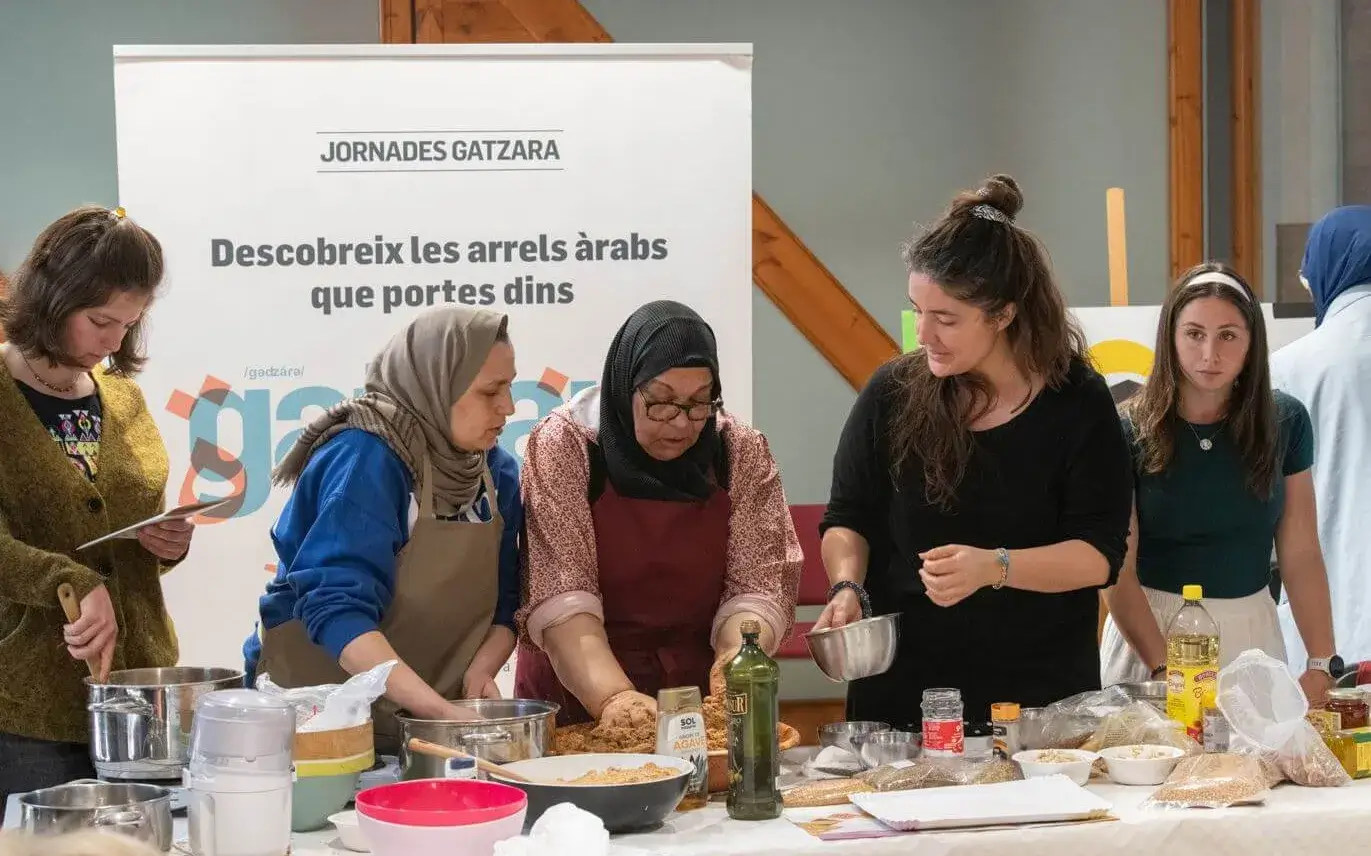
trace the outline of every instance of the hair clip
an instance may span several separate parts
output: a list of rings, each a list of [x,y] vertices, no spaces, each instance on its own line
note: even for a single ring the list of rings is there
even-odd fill
[[[1011,223],[1010,218],[1002,211],[988,204],[979,204],[974,206],[970,209],[970,213],[978,218],[1007,224]]]
[[[126,218],[126,210],[122,207],[116,207],[109,212],[118,220],[122,220]]]

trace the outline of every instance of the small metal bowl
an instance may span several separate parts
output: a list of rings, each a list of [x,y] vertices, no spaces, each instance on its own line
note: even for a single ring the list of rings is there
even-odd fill
[[[833,682],[846,682],[881,674],[888,670],[894,662],[898,647],[899,633],[898,612],[860,620],[840,627],[813,631],[804,636],[812,657],[823,673]]]
[[[864,769],[872,769],[899,761],[912,760],[919,755],[921,748],[921,734],[895,730],[886,730],[852,735],[852,742],[857,750],[857,755]]]
[[[1128,683],[1118,685],[1132,702],[1147,702],[1162,713],[1166,713],[1167,681],[1147,681],[1146,682]]]
[[[855,756],[857,752],[855,737],[859,735],[888,731],[891,727],[889,723],[872,721],[850,721],[826,724],[820,727],[818,734],[821,747],[835,747],[851,753]]]

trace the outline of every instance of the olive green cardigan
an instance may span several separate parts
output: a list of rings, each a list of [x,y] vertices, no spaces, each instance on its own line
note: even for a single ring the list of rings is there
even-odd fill
[[[71,658],[63,643],[64,616],[57,597],[58,585],[67,582],[81,598],[103,583],[111,595],[120,630],[113,669],[176,665],[179,647],[163,597],[159,576],[173,563],[162,563],[135,540],[115,540],[75,553],[78,545],[161,512],[169,467],[166,449],[136,382],[97,370],[94,374],[101,398],[102,426],[96,479],[92,481],[78,471],[41,423],[4,364],[0,360],[0,732],[56,741],[87,742],[89,731],[86,709],[86,665]]]

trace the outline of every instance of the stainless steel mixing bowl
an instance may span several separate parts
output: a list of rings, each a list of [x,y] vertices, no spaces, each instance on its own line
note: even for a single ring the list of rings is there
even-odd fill
[[[812,657],[823,673],[833,682],[846,682],[884,673],[893,665],[897,650],[899,635],[898,613],[867,618],[838,628],[811,631],[805,638]]]

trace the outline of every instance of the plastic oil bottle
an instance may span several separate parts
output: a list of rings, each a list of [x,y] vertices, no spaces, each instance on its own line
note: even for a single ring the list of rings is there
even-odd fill
[[[1203,741],[1203,715],[1205,710],[1215,706],[1218,670],[1220,666],[1220,639],[1217,625],[1202,603],[1203,591],[1200,585],[1185,585],[1183,591],[1184,605],[1167,628],[1167,713],[1169,717],[1184,726],[1187,734],[1198,742]]]

